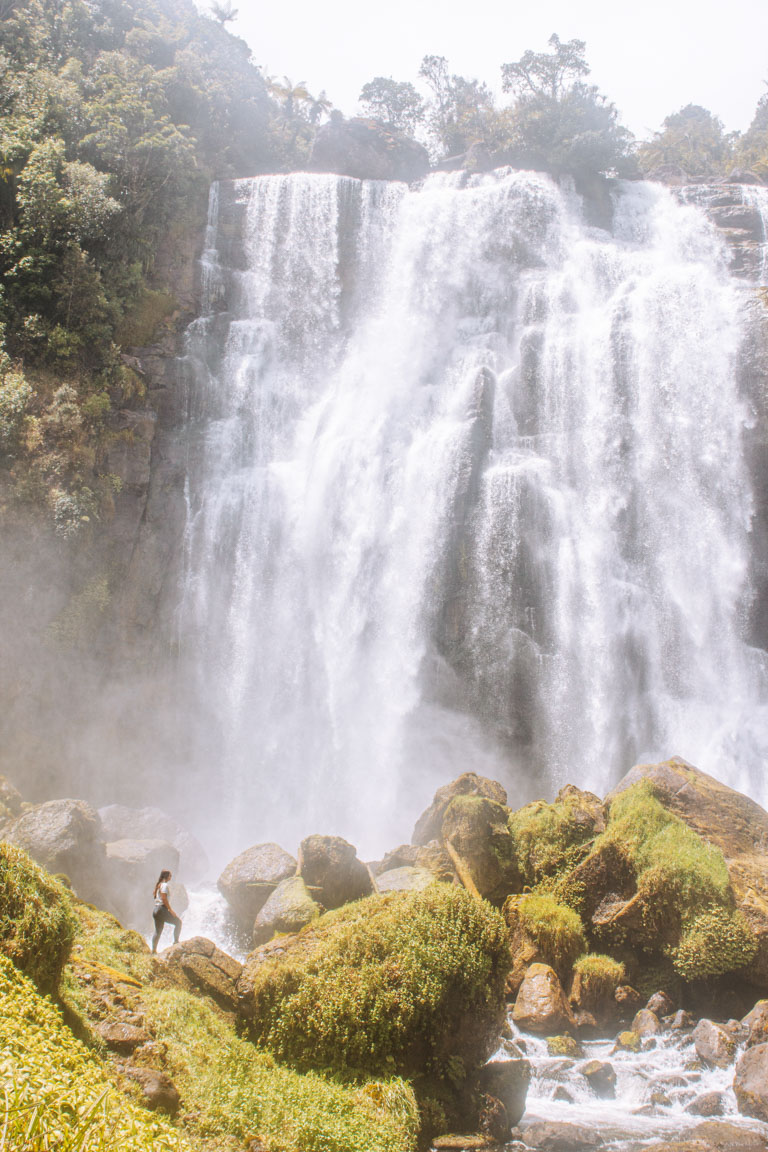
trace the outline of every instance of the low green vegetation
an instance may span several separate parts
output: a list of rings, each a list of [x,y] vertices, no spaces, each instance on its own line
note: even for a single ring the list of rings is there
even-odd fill
[[[555,969],[562,980],[566,980],[573,964],[587,949],[582,920],[575,911],[559,903],[550,895],[529,894],[521,898],[517,908],[518,921],[521,927],[535,942],[545,962]]]
[[[673,964],[677,972],[687,981],[715,977],[747,966],[755,957],[758,945],[755,935],[742,913],[736,910],[713,906],[691,920],[685,928],[679,944],[672,953]]]
[[[591,953],[577,959],[573,967],[574,975],[578,976],[580,984],[580,1001],[586,1007],[600,1004],[606,1000],[612,998],[617,988],[626,981],[626,972],[624,964],[607,955],[595,953]]]
[[[21,850],[5,842],[0,842],[0,952],[31,978],[43,992],[54,992],[71,948],[77,924],[67,889],[33,861]]]
[[[94,1056],[70,1033],[57,1010],[5,956],[0,956],[0,1084],[4,1096],[0,1108],[0,1147],[35,1152],[107,1152],[118,1147],[123,1152],[185,1152],[191,1145],[168,1124],[122,1095]]]
[[[516,849],[518,865],[524,884],[532,887],[549,877],[554,877],[573,868],[585,855],[594,836],[594,824],[584,817],[584,801],[576,790],[570,793],[565,789],[554,802],[536,801],[512,813],[509,818],[509,826]]]
[[[332,1081],[314,1073],[300,1074],[277,1064],[271,1055],[259,1051],[249,1042],[236,1037],[230,1025],[205,1002],[182,991],[154,988],[144,994],[147,1020],[164,1044],[166,1067],[184,1099],[186,1110],[195,1116],[194,1130],[202,1136],[235,1136],[244,1142],[259,1136],[273,1152],[410,1152],[415,1148],[419,1119],[412,1089],[401,1079],[370,1081],[351,1086]]]
[[[420,1103],[443,1094],[449,1103],[452,1087],[461,1085],[492,1052],[504,1015],[504,984],[510,961],[508,932],[500,914],[485,902],[476,900],[461,888],[435,884],[420,893],[373,896],[328,914],[302,932],[300,942],[279,959],[246,972],[253,988],[245,1006],[251,1038],[299,1071],[317,1069],[353,1077],[399,1074],[412,1080]]]

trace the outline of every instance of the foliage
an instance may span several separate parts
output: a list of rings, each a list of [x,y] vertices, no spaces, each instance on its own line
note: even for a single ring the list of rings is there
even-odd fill
[[[370,897],[325,916],[301,932],[300,943],[274,962],[256,967],[249,973],[253,983],[250,1028],[253,1039],[299,1069],[322,1069],[345,1074],[400,1074],[418,1079],[428,1073],[450,1078],[452,1062],[459,1058],[467,1067],[486,1059],[503,1016],[504,983],[510,961],[508,933],[499,913],[459,888],[436,884],[418,893]]]
[[[538,884],[544,877],[551,877],[574,867],[585,854],[594,835],[592,823],[583,819],[583,804],[578,795],[565,793],[550,804],[543,801],[536,801],[512,813],[509,818],[509,826],[516,848],[518,863],[524,882],[531,886]]]
[[[480,143],[490,149],[500,146],[503,141],[502,126],[492,93],[485,83],[450,73],[448,63],[444,57],[431,55],[423,58],[419,71],[420,78],[424,80],[433,95],[426,108],[426,122],[436,152],[444,156],[456,155],[464,152],[473,144]]]
[[[166,1064],[201,1132],[207,1135],[233,1135],[245,1142],[257,1132],[273,1152],[410,1152],[415,1146],[418,1117],[412,1092],[406,1083],[397,1079],[367,1082],[353,1088],[329,1081],[313,1073],[302,1075],[277,1065],[272,1057],[255,1049],[248,1041],[237,1038],[229,1024],[206,1003],[178,990],[151,989],[145,996],[147,1018],[166,1049]]]
[[[736,159],[740,165],[752,170],[764,181],[768,180],[768,92],[759,101],[753,119],[747,131],[735,146]]]
[[[606,955],[591,953],[576,960],[573,967],[575,975],[579,977],[581,988],[581,999],[583,1004],[587,1006],[598,1004],[607,998],[612,998],[615,991],[627,978],[624,964]]]
[[[590,73],[585,57],[585,42],[578,40],[562,42],[556,34],[548,40],[552,51],[543,53],[525,52],[519,61],[502,65],[502,87],[505,92],[513,92],[517,98],[511,114],[509,152],[515,164],[544,169],[557,175],[567,173],[582,176],[615,171],[620,175],[632,175],[635,169],[631,151],[632,135],[619,124],[617,110],[595,88],[581,79]]]
[[[575,911],[557,902],[552,896],[531,894],[520,898],[517,910],[520,926],[535,942],[544,960],[554,968],[563,980],[567,977],[574,962],[587,948],[581,919]]]
[[[379,120],[396,130],[412,136],[425,119],[426,111],[425,102],[411,82],[401,82],[385,77],[376,77],[371,81],[365,84],[360,93],[359,101],[366,115]]]
[[[75,960],[85,958],[90,962],[102,965],[127,975],[134,980],[142,982],[148,980],[153,972],[153,964],[149,949],[143,937],[136,931],[124,928],[114,916],[79,900],[74,906],[77,923]]]
[[[110,1078],[81,1042],[74,1038],[51,1003],[37,992],[32,982],[16,970],[6,957],[0,955],[0,1083],[4,1097],[0,1119],[3,1147],[35,1152],[106,1152],[119,1146],[122,1152],[182,1152],[190,1146],[166,1123],[119,1094]]]
[[[726,174],[733,165],[733,135],[725,133],[722,121],[702,106],[690,104],[664,119],[662,130],[654,134],[652,140],[639,146],[637,157],[641,171],[648,175],[672,175],[687,181],[702,181],[715,179]]]
[[[741,911],[728,909],[714,905],[690,921],[683,934],[679,944],[671,955],[675,969],[686,981],[717,976],[740,969],[751,963],[757,952],[757,938]]]
[[[22,971],[28,974],[41,990],[54,991],[70,951],[76,924],[69,895],[63,886],[30,859],[26,852],[0,840],[0,953],[7,957]]]

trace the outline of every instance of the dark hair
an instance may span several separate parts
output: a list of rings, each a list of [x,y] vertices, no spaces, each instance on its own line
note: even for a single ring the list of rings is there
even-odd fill
[[[162,870],[157,881],[155,885],[153,894],[153,898],[156,898],[158,890],[161,884],[171,878],[171,872],[168,870]]]

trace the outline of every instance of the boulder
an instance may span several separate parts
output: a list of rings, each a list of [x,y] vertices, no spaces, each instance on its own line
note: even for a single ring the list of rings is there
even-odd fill
[[[250,934],[257,915],[278,883],[296,873],[297,861],[275,843],[264,843],[253,846],[240,854],[228,864],[218,879],[218,888],[232,910],[239,926]]]
[[[373,891],[372,881],[365,864],[357,858],[356,848],[344,839],[336,836],[312,835],[301,842],[299,854],[299,873],[311,894],[327,910],[334,909],[368,895]]]
[[[125,839],[106,844],[106,867],[104,873],[104,904],[111,909],[125,925],[147,931],[152,923],[151,917],[153,905],[152,892],[161,870],[168,869],[175,875],[178,864],[178,852],[170,843],[160,840]],[[172,906],[178,915],[182,914],[188,903],[185,889],[180,885],[172,882],[170,900]]]
[[[139,1066],[132,1064],[127,1064],[123,1070],[124,1075],[139,1085],[142,1095],[142,1104],[151,1110],[164,1112],[172,1116],[176,1115],[180,1106],[180,1097],[175,1085],[169,1076],[164,1072],[152,1068]]]
[[[107,1046],[111,1050],[124,1054],[130,1054],[139,1046],[150,1042],[152,1038],[149,1032],[139,1026],[124,1022],[104,1021],[96,1026],[95,1031]]]
[[[445,811],[442,826],[442,838],[449,850],[456,853],[480,895],[494,903],[501,904],[510,893],[520,890],[520,879],[514,842],[509,830],[507,809],[496,801],[476,795],[461,795],[453,798]]]
[[[704,1117],[721,1116],[726,1110],[726,1098],[724,1092],[711,1091],[697,1096],[685,1106],[685,1111],[691,1114]]]
[[[614,1044],[613,1052],[618,1053],[623,1051],[636,1053],[640,1051],[642,1046],[642,1039],[638,1033],[631,1030],[626,1030],[619,1033]]]
[[[654,1012],[648,1009],[641,1009],[635,1016],[631,1025],[631,1030],[638,1033],[642,1037],[657,1035],[662,1029],[658,1018]]]
[[[298,876],[292,876],[280,882],[271,894],[255,919],[253,931],[253,946],[257,947],[271,939],[275,933],[293,933],[298,931],[320,915],[322,909],[310,894],[303,879]]]
[[[693,1017],[686,1010],[679,1010],[670,1017],[665,1020],[670,1031],[682,1031],[693,1027],[695,1022]]]
[[[763,1133],[730,1123],[714,1121],[706,1121],[697,1125],[687,1133],[691,1140],[700,1141],[716,1152],[764,1152],[768,1147],[768,1141]]]
[[[15,817],[21,815],[23,802],[23,798],[19,792],[9,780],[4,776],[0,775],[0,806],[6,810],[10,817]]]
[[[659,1019],[675,1013],[675,1005],[671,998],[664,991],[660,991],[652,995],[645,1007],[655,1014]]]
[[[92,806],[81,800],[62,799],[49,801],[29,808],[3,830],[4,839],[27,852],[36,862],[52,873],[63,873],[69,878],[78,896],[92,902],[97,902],[102,892],[106,852],[102,837],[101,822],[97,812]]]
[[[416,866],[412,867],[404,866],[384,871],[376,878],[377,888],[380,893],[391,891],[417,891],[438,882],[433,872],[425,868]]]
[[[580,1070],[594,1093],[600,1098],[611,1099],[615,1097],[616,1082],[617,1078],[613,1066],[608,1062],[597,1060],[592,1060],[585,1064]]]
[[[744,978],[758,987],[768,987],[768,814],[757,803],[679,758],[660,763],[636,766],[623,778],[609,796],[608,800],[641,780],[648,780],[660,802],[692,828],[701,837],[723,851],[737,905],[755,934],[758,945],[757,954],[744,970]]]
[[[692,1037],[698,1058],[709,1066],[725,1067],[733,1061],[735,1050],[735,1042],[724,1027],[706,1019],[701,1019],[693,1030]]]
[[[104,840],[110,842],[127,839],[140,840],[159,840],[172,844],[178,854],[178,879],[188,884],[197,882],[206,876],[210,865],[205,851],[200,843],[189,831],[158,807],[132,808],[115,804],[98,809],[102,822]]]
[[[580,1124],[550,1121],[537,1121],[527,1126],[522,1134],[527,1147],[545,1152],[579,1152],[597,1147],[603,1143],[602,1138],[596,1130]]]
[[[531,1077],[530,1063],[524,1059],[511,1059],[509,1060],[495,1060],[481,1067],[479,1075],[479,1085],[480,1091],[500,1100],[505,1108],[509,1125],[513,1127],[518,1124],[524,1113],[527,1093]]]
[[[567,1031],[575,1029],[575,1021],[556,972],[548,965],[536,963],[530,966],[518,993],[513,1010],[513,1019],[516,1025],[522,1029],[547,1036],[555,1036]]]
[[[441,839],[443,819],[448,806],[455,797],[468,795],[484,797],[506,807],[508,795],[502,785],[497,782],[471,772],[463,774],[450,783],[437,790],[430,806],[417,820],[412,837],[412,845],[427,845],[432,841]]]
[[[436,839],[425,845],[402,845],[386,854],[382,860],[371,866],[373,872],[377,877],[385,872],[402,867],[419,867],[429,870],[437,880],[451,883],[454,878],[454,866],[448,854]]]
[[[768,1000],[759,1000],[754,1007],[744,1018],[742,1022],[746,1030],[746,1048],[768,1042]]]
[[[547,1048],[548,1052],[551,1057],[564,1057],[572,1059],[582,1059],[585,1054],[580,1042],[570,1035],[566,1034],[564,1035],[549,1037],[547,1040]]]
[[[219,1007],[228,1012],[235,1012],[238,1007],[237,983],[242,973],[242,965],[217,947],[212,941],[202,937],[193,937],[170,947],[163,955],[164,962],[182,976],[188,988],[213,1000]]]
[[[737,1062],[733,1085],[739,1111],[744,1115],[752,1117],[768,1122],[768,1043],[761,1043],[747,1049]]]
[[[330,121],[319,128],[316,134],[308,166],[310,171],[336,173],[361,179],[392,180],[411,182],[422,179],[428,174],[430,166],[428,153],[422,145],[380,121],[358,117],[346,120],[338,113],[332,113]]]

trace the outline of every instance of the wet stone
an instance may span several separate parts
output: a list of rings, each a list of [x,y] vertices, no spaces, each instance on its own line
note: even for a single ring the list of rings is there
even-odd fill
[[[554,1122],[542,1121],[535,1122],[524,1129],[523,1138],[527,1147],[547,1152],[580,1152],[600,1146],[603,1142],[602,1138],[595,1129],[583,1125],[565,1122]]]
[[[692,1114],[704,1117],[709,1117],[722,1115],[725,1110],[725,1096],[723,1092],[713,1091],[697,1096],[686,1105],[685,1111]]]
[[[598,1098],[610,1099],[615,1097],[616,1075],[614,1068],[610,1063],[597,1060],[593,1060],[579,1069],[592,1090]]]

